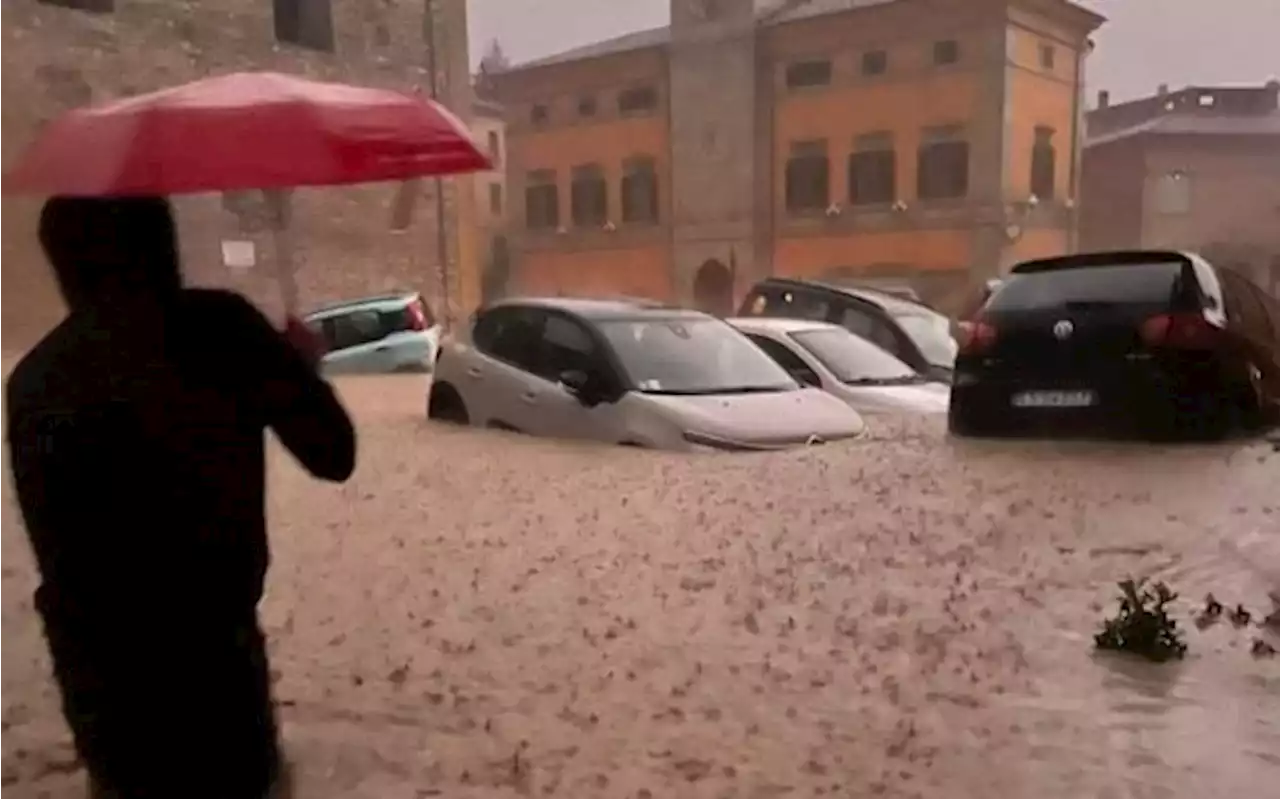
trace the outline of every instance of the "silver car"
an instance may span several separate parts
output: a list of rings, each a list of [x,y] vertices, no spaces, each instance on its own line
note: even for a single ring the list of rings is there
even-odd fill
[[[427,405],[430,419],[517,431],[535,435],[596,440],[632,446],[696,451],[773,449],[857,437],[866,430],[862,418],[846,404],[820,390],[798,385],[783,369],[726,322],[702,313],[634,300],[554,299],[507,300],[480,310],[467,330],[442,342]]]
[[[949,401],[949,386],[921,375],[895,356],[842,327],[824,322],[776,318],[751,317],[728,320],[792,375],[799,383],[818,387],[838,397],[860,412],[946,413]]]

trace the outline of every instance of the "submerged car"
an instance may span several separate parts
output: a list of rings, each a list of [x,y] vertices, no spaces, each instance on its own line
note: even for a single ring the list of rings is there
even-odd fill
[[[950,381],[957,347],[950,319],[927,306],[883,291],[861,286],[837,285],[813,281],[774,277],[758,282],[746,297],[737,316],[808,319],[836,324],[874,343],[928,377],[943,381]]]
[[[947,384],[926,377],[883,349],[841,327],[829,323],[801,320],[753,317],[727,320],[787,371],[798,383],[820,388],[838,397],[860,412],[946,413],[950,391]]]
[[[1197,255],[1168,251],[1123,251],[1082,254],[1019,263],[973,318],[965,323],[950,402],[950,428],[959,435],[986,435],[1021,429],[1064,432],[1071,428],[1110,429],[1160,436],[1169,434],[1211,438],[1226,435],[1238,426],[1260,423],[1280,400],[1280,310],[1275,301],[1237,272],[1216,268]]]
[[[865,432],[864,420],[846,404],[818,389],[800,386],[780,366],[725,321],[696,311],[666,307],[645,301],[549,298],[506,300],[480,310],[462,335],[442,342],[428,399],[429,419],[517,431],[534,435],[595,440],[639,447],[685,450],[768,450],[852,438]]]
[[[320,336],[327,348],[320,367],[328,374],[418,372],[428,372],[434,362],[441,331],[421,295],[415,292],[399,292],[346,301],[325,306],[306,315],[303,321]]]

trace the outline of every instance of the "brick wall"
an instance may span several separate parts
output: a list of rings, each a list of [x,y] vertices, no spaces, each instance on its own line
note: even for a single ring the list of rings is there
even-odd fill
[[[422,41],[424,3],[365,0],[333,0],[334,53],[316,52],[274,42],[271,3],[264,0],[115,0],[113,13],[98,14],[61,8],[34,0],[5,0],[3,7],[3,158],[7,166],[41,125],[66,108],[123,96],[214,74],[251,69],[268,69],[406,90],[425,87],[426,48]],[[439,296],[440,278],[428,184],[424,186],[407,231],[391,232],[390,209],[396,186],[387,184],[297,191],[294,198],[295,237],[300,261],[299,284],[302,305],[403,286]],[[238,287],[271,313],[279,310],[279,288],[270,268],[270,238],[264,233],[242,233],[239,220],[223,208],[220,195],[182,197],[178,204],[184,263],[189,283]],[[39,200],[5,197],[3,203],[4,335],[27,340],[60,319],[63,310],[33,236]],[[454,74],[466,71],[465,4],[460,0],[442,3],[442,68]],[[259,246],[259,266],[235,275],[221,264],[222,239],[253,239]],[[469,80],[446,80],[446,102],[464,119],[469,115]],[[452,276],[453,291],[468,281],[457,275]],[[454,264],[469,258],[466,252],[455,254]],[[459,274],[472,269],[471,263],[460,263]]]

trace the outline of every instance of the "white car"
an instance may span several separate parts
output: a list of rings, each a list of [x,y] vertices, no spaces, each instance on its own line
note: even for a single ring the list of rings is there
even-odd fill
[[[696,311],[665,307],[641,300],[509,299],[480,310],[466,331],[442,342],[427,403],[429,419],[516,431],[534,435],[596,440],[632,446],[693,451],[767,450],[858,437],[866,430],[860,414],[827,393],[797,384],[784,370],[726,322]]]
[[[930,380],[887,351],[840,326],[824,322],[781,318],[750,317],[729,319],[729,323],[742,332],[802,384],[818,387],[838,397],[860,412],[946,413],[950,392],[948,384]]]
[[[329,305],[307,314],[303,321],[320,336],[327,348],[320,365],[325,374],[373,374],[428,371],[434,361],[442,331],[421,295],[416,292],[407,291],[350,300]]]

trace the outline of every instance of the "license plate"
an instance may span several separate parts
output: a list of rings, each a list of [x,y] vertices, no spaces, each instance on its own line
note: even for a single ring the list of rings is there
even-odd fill
[[[1096,404],[1096,395],[1093,391],[1083,390],[1073,391],[1035,391],[1023,392],[1013,395],[1011,402],[1014,407],[1025,408],[1074,408],[1087,407]]]

